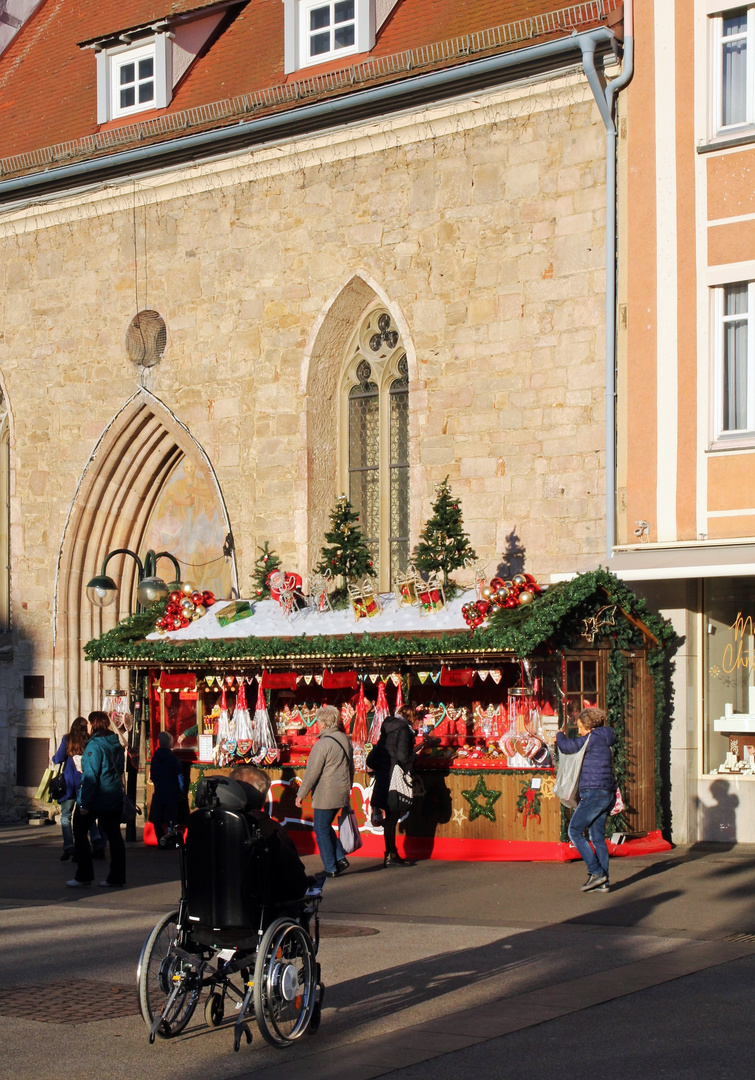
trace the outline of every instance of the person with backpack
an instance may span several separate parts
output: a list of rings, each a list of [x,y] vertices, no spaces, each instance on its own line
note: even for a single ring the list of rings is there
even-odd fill
[[[74,878],[66,882],[67,887],[78,888],[92,886],[94,876],[91,847],[87,836],[91,818],[95,816],[110,845],[111,862],[109,876],[99,884],[103,887],[123,887],[126,882],[126,868],[125,845],[121,830],[121,818],[124,792],[122,780],[125,762],[124,751],[118,736],[111,728],[109,717],[103,710],[90,713],[87,722],[89,738],[82,756],[82,777],[73,818],[73,833],[77,870]]]

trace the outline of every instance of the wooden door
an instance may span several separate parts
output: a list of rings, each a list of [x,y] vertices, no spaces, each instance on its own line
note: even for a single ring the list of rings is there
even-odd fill
[[[625,736],[627,771],[621,792],[627,809],[625,814],[628,832],[646,832],[656,828],[655,773],[655,736],[653,683],[648,666],[644,649],[622,652],[625,660]]]

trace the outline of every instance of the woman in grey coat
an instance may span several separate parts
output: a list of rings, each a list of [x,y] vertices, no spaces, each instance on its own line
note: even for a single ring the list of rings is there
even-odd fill
[[[317,710],[316,717],[320,734],[310,754],[296,803],[299,808],[311,791],[314,816],[314,831],[325,872],[328,877],[334,877],[343,872],[349,864],[339,839],[332,826],[335,817],[350,801],[354,773],[353,750],[348,736],[339,729],[340,721],[339,711],[333,706],[327,705]]]

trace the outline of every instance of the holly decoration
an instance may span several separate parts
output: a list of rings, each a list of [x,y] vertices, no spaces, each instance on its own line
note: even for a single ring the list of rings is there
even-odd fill
[[[433,513],[424,526],[412,557],[413,564],[422,572],[442,572],[444,588],[449,585],[449,574],[477,557],[463,528],[463,519],[459,501],[454,499],[447,478],[435,487],[437,497],[433,505]]]
[[[329,571],[332,577],[340,576],[347,580],[362,579],[366,576],[375,576],[375,571],[371,554],[363,539],[358,523],[359,517],[346,495],[341,495],[337,500],[335,506],[330,515],[331,528],[325,535],[327,545],[322,548],[320,562],[316,568],[317,572],[324,574]]]
[[[268,581],[270,574],[281,568],[281,559],[276,553],[270,550],[269,541],[266,540],[262,547],[258,547],[259,554],[255,561],[253,576],[253,585],[256,597],[260,599],[270,598],[270,586]]]
[[[469,813],[469,822],[473,821],[480,816],[484,816],[492,822],[496,821],[494,805],[501,796],[503,792],[488,789],[482,776],[479,776],[475,789],[462,790],[462,795],[468,802],[470,806]],[[486,800],[484,804],[477,801],[481,797]]]
[[[196,621],[206,613],[207,608],[213,605],[216,598],[210,590],[201,591],[195,588],[192,583],[181,583],[181,588],[170,593],[166,605],[164,615],[156,620],[155,627],[160,635],[165,633],[187,627],[192,621]]]
[[[525,826],[530,818],[535,819],[539,824],[541,821],[541,810],[540,793],[538,790],[531,787],[529,781],[525,781],[522,785],[521,791],[517,799],[517,814],[522,812],[522,825]]]
[[[479,599],[462,606],[462,615],[470,628],[475,629],[482,625],[488,617],[497,611],[529,605],[542,591],[535,578],[529,574],[517,574],[509,582],[495,576],[487,586],[482,586]]]

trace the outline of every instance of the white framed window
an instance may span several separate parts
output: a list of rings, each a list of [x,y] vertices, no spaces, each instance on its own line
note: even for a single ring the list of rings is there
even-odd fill
[[[114,119],[131,116],[145,111],[168,107],[172,97],[172,44],[168,34],[157,34],[152,38],[132,43],[127,43],[101,50],[97,54],[97,105],[98,123],[102,124]]]
[[[713,289],[714,362],[714,440],[725,442],[729,440],[755,437],[755,281],[745,281],[723,285]]]
[[[755,6],[743,6],[725,11],[712,18],[712,48],[713,134],[720,136],[735,134],[740,129],[755,123]]]
[[[370,51],[374,45],[376,0],[284,0],[285,44],[285,73],[350,55]]]
[[[409,388],[406,352],[388,310],[377,308],[363,320],[344,373],[341,395],[341,486],[360,515],[360,527],[365,541],[370,550],[381,590],[389,590],[408,565],[410,557],[409,418]]]

